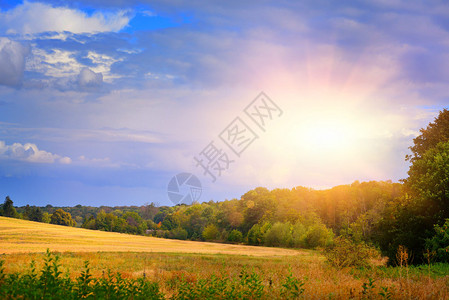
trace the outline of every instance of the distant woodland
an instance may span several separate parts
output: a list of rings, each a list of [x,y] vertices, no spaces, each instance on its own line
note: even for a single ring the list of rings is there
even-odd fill
[[[0,213],[4,216],[42,222],[100,230],[186,240],[195,240],[297,248],[321,248],[330,247],[339,239],[344,238],[355,245],[364,244],[377,249],[389,258],[389,263],[396,263],[398,248],[407,250],[410,254],[412,263],[420,263],[429,260],[449,262],[449,111],[445,109],[414,139],[410,155],[405,158],[411,163],[407,178],[400,183],[385,181],[355,182],[325,190],[315,190],[301,186],[291,189],[279,189],[269,190],[261,186],[249,191],[237,199],[214,202],[195,203],[191,205],[161,206],[152,203],[140,206],[94,207],[78,205],[74,207],[33,206],[15,207],[9,195],[1,206]]]

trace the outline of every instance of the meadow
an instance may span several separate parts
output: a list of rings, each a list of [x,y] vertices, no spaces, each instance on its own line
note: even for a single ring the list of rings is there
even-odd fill
[[[99,280],[108,280],[124,286],[124,282],[133,283],[143,281],[156,284],[144,291],[157,290],[161,298],[184,299],[218,298],[265,299],[302,298],[311,299],[449,299],[449,267],[445,264],[433,264],[426,266],[387,267],[380,264],[367,268],[336,268],[328,265],[320,250],[301,250],[170,240],[80,229],[0,217],[0,260],[5,262],[2,268],[3,284],[0,275],[0,291],[8,282],[24,289],[29,286],[30,274],[35,273],[35,284],[39,287],[39,275],[47,280],[55,265],[59,266],[57,275],[67,281],[54,281],[67,287],[67,282],[73,282],[72,290],[74,297],[95,298],[94,288],[101,285]],[[86,281],[86,269],[91,277],[85,294],[81,295],[79,284]],[[110,274],[121,274],[119,280]],[[45,253],[47,248],[53,253]],[[56,255],[60,259],[55,262]]]

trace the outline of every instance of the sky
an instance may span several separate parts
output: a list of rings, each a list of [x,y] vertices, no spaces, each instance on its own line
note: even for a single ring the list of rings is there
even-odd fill
[[[170,198],[168,191],[181,196],[190,195],[198,201],[237,199],[247,191],[259,186],[271,189],[303,186],[319,189],[360,181],[379,180],[397,181],[407,176],[408,164],[404,159],[420,129],[432,121],[449,102],[449,5],[442,1],[387,0],[357,1],[185,1],[181,0],[159,1],[85,0],[71,1],[0,1],[0,197],[10,196],[15,205],[91,206],[140,205],[152,202],[162,205],[172,205],[184,200]]]

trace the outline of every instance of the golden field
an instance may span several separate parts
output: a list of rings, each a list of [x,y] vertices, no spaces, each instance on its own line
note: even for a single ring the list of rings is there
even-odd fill
[[[59,252],[136,252],[172,252],[214,254],[218,253],[227,254],[236,254],[256,256],[272,256],[297,255],[301,253],[295,250],[264,247],[260,247],[226,244],[174,240],[151,237],[99,231],[56,225],[34,222],[4,217],[0,217],[0,254],[40,252],[44,252],[48,249]]]
[[[59,255],[63,273],[72,278],[79,276],[84,267],[84,262],[89,260],[92,276],[99,278],[109,271],[121,273],[124,278],[136,278],[144,276],[148,279],[159,283],[162,290],[167,297],[172,296],[182,280],[194,284],[202,279],[207,279],[214,275],[229,278],[238,278],[241,271],[246,270],[259,274],[268,297],[272,299],[282,298],[279,292],[286,277],[290,272],[304,283],[304,299],[350,299],[385,298],[380,295],[386,288],[390,294],[389,299],[449,299],[449,277],[445,273],[445,266],[430,266],[429,273],[426,268],[398,268],[379,266],[368,269],[355,269],[351,268],[339,269],[329,266],[320,252],[311,250],[299,250],[171,240],[81,229],[0,217],[0,260],[5,261],[5,273],[27,273],[31,262],[35,260],[38,271],[42,266],[47,248]],[[363,294],[363,285],[374,279],[374,285],[370,291],[370,298]]]

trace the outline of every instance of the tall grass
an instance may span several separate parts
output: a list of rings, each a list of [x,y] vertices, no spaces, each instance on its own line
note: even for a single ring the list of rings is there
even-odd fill
[[[432,271],[430,281],[428,277],[428,266],[418,267],[410,267],[408,279],[403,276],[399,267],[337,268],[325,263],[321,256],[295,257],[259,257],[220,255],[157,253],[64,253],[60,254],[47,252],[46,254],[27,254],[5,255],[0,263],[0,299],[170,299],[330,299],[444,299],[448,299],[449,265],[430,265]],[[8,264],[22,265],[21,270],[8,268]]]

